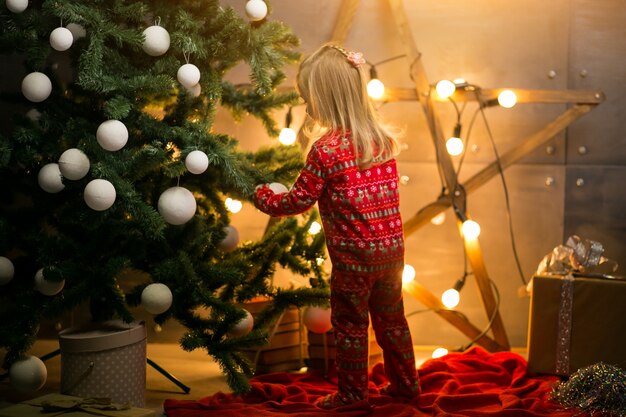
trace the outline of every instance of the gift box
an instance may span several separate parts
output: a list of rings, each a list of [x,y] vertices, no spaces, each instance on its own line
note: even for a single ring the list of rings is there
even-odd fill
[[[101,323],[95,323],[63,330],[59,334],[59,343],[61,354],[61,393],[85,398],[92,397],[106,397],[117,403],[128,403],[141,408],[145,403],[146,367],[146,330],[143,322],[124,323],[118,319]]]
[[[615,365],[626,370],[626,280],[614,278],[583,276],[575,274],[566,275],[534,276],[532,280],[528,342],[528,369],[532,372],[567,376],[579,369],[600,362]]]
[[[109,417],[156,417],[155,411],[147,409],[130,407],[129,405],[125,404],[112,403],[106,399],[84,399],[79,397],[57,394],[49,394],[40,397],[7,407],[0,409],[0,417],[22,417],[45,416],[54,417],[58,416],[69,417],[92,417],[95,415]]]

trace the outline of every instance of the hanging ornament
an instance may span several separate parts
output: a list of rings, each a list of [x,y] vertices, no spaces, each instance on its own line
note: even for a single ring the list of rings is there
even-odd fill
[[[254,319],[251,313],[244,309],[246,316],[239,321],[233,326],[229,332],[230,335],[236,337],[240,337],[245,335],[249,333],[252,329],[254,325]]]
[[[11,260],[5,257],[0,256],[0,285],[5,285],[13,279],[15,270],[14,266]]]
[[[180,67],[177,73],[177,78],[180,83],[185,87],[189,89],[193,87],[199,83],[200,77],[200,71],[195,65],[187,63]]]
[[[47,99],[51,93],[52,89],[52,85],[48,76],[40,72],[32,72],[24,77],[21,88],[23,94],[30,102],[41,102]]]
[[[197,83],[197,84],[191,87],[185,87],[185,89],[189,95],[190,94],[192,97],[196,98],[200,96],[202,90],[201,87],[200,83]]]
[[[159,283],[153,283],[144,288],[141,295],[141,303],[144,309],[150,313],[155,315],[163,313],[169,309],[172,303],[173,297],[171,290],[165,284]]]
[[[64,178],[71,180],[78,180],[84,177],[88,172],[90,168],[90,161],[84,152],[76,148],[72,148],[63,152],[60,157],[58,163],[60,171]]]
[[[58,281],[54,281],[46,280],[43,273],[43,267],[36,272],[35,277],[35,286],[38,291],[45,295],[49,296],[53,296],[61,292],[65,284],[65,280]]]
[[[233,225],[229,225],[223,228],[226,234],[225,238],[219,243],[219,248],[226,252],[231,251],[235,249],[239,243],[239,232]]]
[[[26,355],[26,356],[14,362],[9,369],[9,376],[12,386],[17,390],[21,392],[33,392],[42,388],[46,381],[47,377],[47,369],[42,360],[34,356]]]
[[[153,331],[156,333],[161,333],[162,331],[162,326],[157,323],[155,323],[155,325],[153,327]]]
[[[279,194],[288,192],[289,190],[286,186],[280,183],[275,182],[269,184],[269,188],[276,194]]]
[[[40,119],[41,118],[41,114],[37,109],[33,108],[26,113],[26,117],[33,122],[38,122]]]
[[[185,159],[185,163],[186,167],[190,173],[195,174],[201,174],[207,170],[209,162],[208,157],[203,151],[195,150],[190,152]]]
[[[52,31],[50,35],[49,40],[51,47],[57,51],[65,51],[69,49],[73,43],[73,36],[72,32],[68,29],[63,27],[58,27]]]
[[[158,211],[167,223],[174,225],[182,225],[191,219],[195,215],[196,209],[196,201],[192,193],[188,190],[186,188],[177,186],[178,187],[172,187],[163,192],[159,198],[158,203]]]
[[[24,11],[28,6],[28,0],[6,0],[5,5],[6,3],[6,6],[11,12],[16,13],[20,13]]]
[[[38,176],[38,182],[41,188],[45,191],[49,193],[55,193],[59,192],[64,189],[64,185],[62,181],[62,175],[60,171],[59,165],[56,163],[50,163],[43,166],[40,170]]]
[[[246,3],[245,10],[246,14],[251,21],[259,21],[265,18],[267,14],[268,9],[266,3],[262,0],[250,0]]]
[[[114,204],[116,197],[116,190],[112,183],[103,179],[94,179],[88,183],[84,190],[84,200],[91,209],[98,211],[103,211],[108,209]]]
[[[303,323],[311,332],[320,334],[328,332],[332,328],[331,317],[331,310],[326,308],[311,306],[305,309],[303,316]]]
[[[154,25],[147,28],[143,31],[144,39],[142,47],[147,54],[151,56],[160,56],[166,53],[170,45],[170,36],[167,30],[162,27],[157,25]]]
[[[116,151],[124,147],[127,142],[129,135],[128,130],[124,124],[118,120],[107,120],[99,125],[96,134],[97,141],[103,149],[110,151]]]
[[[69,23],[66,27],[72,34],[74,40],[77,40],[82,38],[86,36],[86,32],[85,28],[81,25],[76,23]]]

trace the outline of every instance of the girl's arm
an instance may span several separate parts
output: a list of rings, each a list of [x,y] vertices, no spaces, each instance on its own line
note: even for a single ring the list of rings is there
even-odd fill
[[[270,189],[268,184],[259,185],[253,197],[253,200],[256,207],[263,212],[272,216],[282,216],[299,214],[304,212],[313,206],[319,198],[325,186],[325,178],[322,168],[320,156],[315,146],[313,146],[307,157],[305,165],[291,189],[287,192],[276,194]]]

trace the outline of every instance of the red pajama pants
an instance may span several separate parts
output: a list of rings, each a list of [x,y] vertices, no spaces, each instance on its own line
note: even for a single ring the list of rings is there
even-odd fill
[[[377,342],[383,350],[385,373],[390,383],[388,392],[412,398],[419,391],[412,341],[404,313],[402,294],[402,269],[368,274],[333,270],[331,281],[331,318],[334,329],[337,349],[336,360],[340,398],[347,403],[367,398],[368,394],[368,329],[370,315]]]

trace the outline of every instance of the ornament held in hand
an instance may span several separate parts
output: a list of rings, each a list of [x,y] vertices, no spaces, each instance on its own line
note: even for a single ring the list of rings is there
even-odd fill
[[[80,149],[72,148],[63,152],[60,157],[58,163],[60,171],[64,178],[71,180],[78,180],[83,178],[88,172],[90,168],[90,162],[87,156]]]
[[[263,20],[266,16],[268,11],[266,3],[262,0],[250,0],[246,3],[245,10],[246,14],[251,21],[258,21]]]
[[[303,317],[303,323],[311,332],[320,334],[328,332],[332,328],[331,317],[331,310],[326,308],[311,306],[306,308]]]
[[[88,183],[84,190],[84,200],[91,209],[98,211],[103,211],[108,209],[114,204],[116,197],[116,190],[112,183],[103,179],[94,179]]]
[[[108,120],[100,124],[96,132],[96,137],[98,142],[103,149],[110,151],[117,151],[124,147],[128,140],[129,134],[125,124],[118,120]]]
[[[40,72],[32,72],[24,77],[21,86],[22,93],[29,101],[38,103],[47,99],[50,95],[52,91],[52,84],[48,76]]]
[[[45,191],[49,193],[57,193],[66,188],[62,181],[62,174],[60,170],[59,164],[55,163],[50,163],[43,166],[40,170],[38,174],[38,182],[41,188]]]
[[[254,320],[252,315],[249,311],[245,310],[246,316],[236,323],[231,329],[229,333],[235,337],[240,337],[245,335],[249,333],[252,329],[254,325]]]
[[[196,201],[192,193],[188,190],[186,188],[177,186],[178,187],[172,187],[164,191],[159,198],[158,203],[158,211],[167,223],[174,225],[181,225],[189,221],[195,215],[196,209]]]
[[[53,296],[57,294],[63,290],[65,284],[65,280],[57,281],[51,281],[46,279],[43,273],[43,268],[40,268],[35,275],[35,286],[38,291],[45,295],[49,296]]]
[[[5,257],[0,256],[0,285],[5,285],[13,279],[15,270],[14,266],[11,260]]]
[[[185,159],[185,165],[189,172],[193,174],[201,174],[205,172],[208,167],[209,163],[208,157],[203,151],[195,150],[190,152]]]
[[[282,184],[277,182],[274,182],[269,184],[269,188],[276,194],[279,194],[288,192],[289,190],[286,186]]]
[[[200,77],[201,75],[199,69],[195,65],[191,64],[183,64],[179,69],[177,73],[177,79],[182,85],[188,89],[192,88],[199,83]]]
[[[42,360],[34,356],[28,355],[13,363],[9,370],[9,376],[12,386],[18,391],[27,393],[34,392],[42,388],[46,381],[47,377],[47,369]]]
[[[142,47],[147,54],[151,56],[160,56],[166,53],[170,46],[170,36],[167,30],[160,26],[156,25],[147,28],[143,31],[144,39]]]
[[[144,309],[150,313],[156,315],[163,313],[170,308],[173,300],[173,296],[171,291],[167,285],[160,283],[153,283],[144,288],[141,295],[141,303]]]

